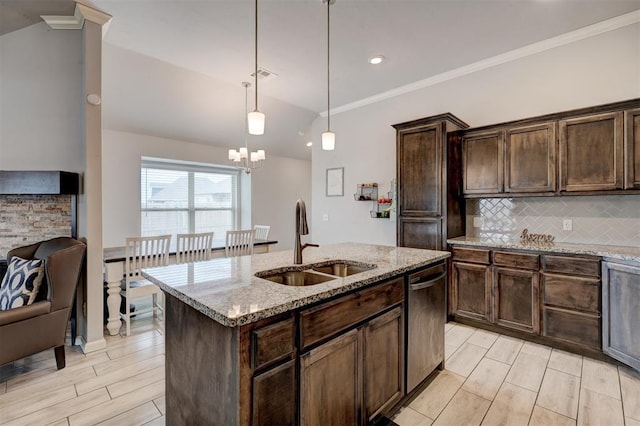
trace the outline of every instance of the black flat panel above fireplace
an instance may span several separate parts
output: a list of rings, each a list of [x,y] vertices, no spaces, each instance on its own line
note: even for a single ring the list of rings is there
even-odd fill
[[[22,195],[35,194],[66,194],[77,195],[79,192],[79,173],[60,171],[0,171],[0,194],[6,195],[11,194],[18,194]]]

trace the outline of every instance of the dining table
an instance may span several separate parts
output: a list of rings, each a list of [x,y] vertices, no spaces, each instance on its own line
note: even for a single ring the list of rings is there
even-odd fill
[[[122,281],[124,277],[125,256],[125,246],[104,248],[103,253],[104,277],[105,286],[107,291],[107,305],[108,311],[107,328],[109,335],[114,335],[118,334],[121,326],[120,309],[122,299],[120,294]],[[269,252],[270,246],[279,242],[271,239],[263,240],[255,239],[253,253],[256,254]],[[224,239],[213,239],[212,257],[225,257],[225,243]],[[175,243],[171,245],[169,257],[169,264],[175,263],[176,259]]]

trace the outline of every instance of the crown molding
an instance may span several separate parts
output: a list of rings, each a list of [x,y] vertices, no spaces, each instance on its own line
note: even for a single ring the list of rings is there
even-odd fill
[[[103,39],[112,18],[111,15],[96,8],[80,2],[76,2],[76,4],[73,16],[65,16],[41,15],[41,18],[53,29],[61,29],[65,30],[74,29],[82,29],[84,25],[85,20],[95,23],[102,26],[102,33]]]
[[[640,23],[640,9],[554,37],[476,62],[412,83],[402,86],[353,102],[331,109],[332,115],[348,111],[408,93],[432,86],[479,71],[546,51],[631,25]],[[327,111],[323,111],[318,114],[322,117],[327,117]]]

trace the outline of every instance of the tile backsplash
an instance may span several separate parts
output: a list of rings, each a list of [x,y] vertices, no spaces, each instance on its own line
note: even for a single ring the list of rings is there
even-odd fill
[[[70,236],[72,219],[71,214],[71,195],[0,195],[0,258],[5,258],[7,253],[10,249],[59,236]]]
[[[485,199],[466,199],[466,227],[468,236],[487,238],[504,241],[517,239],[525,227],[531,233],[552,234],[556,242],[585,243],[630,246],[640,246],[640,195],[611,195],[609,196],[580,196]],[[572,219],[572,231],[563,231],[563,219]]]

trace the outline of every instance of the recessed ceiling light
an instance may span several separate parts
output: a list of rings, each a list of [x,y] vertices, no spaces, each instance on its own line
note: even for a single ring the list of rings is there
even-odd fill
[[[369,58],[369,63],[375,65],[379,64],[383,62],[385,58],[383,55],[376,55]]]
[[[311,147],[313,144],[314,143],[310,141],[306,143],[306,145],[307,147]]]

